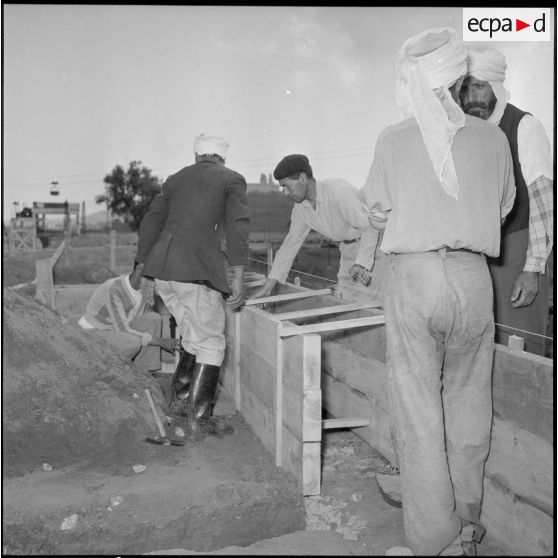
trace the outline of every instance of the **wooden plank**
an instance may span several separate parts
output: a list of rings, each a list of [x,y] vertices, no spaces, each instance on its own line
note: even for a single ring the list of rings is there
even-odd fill
[[[322,412],[321,389],[306,389],[303,393],[302,424],[302,438],[303,442],[320,442],[322,439],[322,419],[321,421]]]
[[[356,415],[365,418],[370,418],[370,426],[358,428],[354,432],[391,462],[395,462],[395,455],[392,445],[390,429],[390,421],[388,413],[373,403],[364,393],[351,389],[345,384],[334,379],[328,373],[322,373],[322,406],[334,418],[342,418]]]
[[[283,457],[282,453],[283,443],[283,378],[284,356],[283,350],[284,346],[283,340],[278,335],[276,338],[277,346],[275,396],[275,409],[274,407],[275,417],[276,435],[275,456],[276,466],[280,467],[283,463]]]
[[[50,259],[44,259],[40,260],[36,260],[35,263],[37,282],[36,293],[36,297],[51,308],[54,309],[55,305],[53,282],[52,265]]]
[[[303,492],[303,496],[308,496],[319,495],[321,491],[321,442],[318,441],[314,442],[303,442],[303,449],[302,468],[303,474],[302,478]]]
[[[312,290],[282,294],[274,295],[268,297],[264,297],[246,300],[245,306],[249,306],[259,304],[279,302],[287,301],[297,299],[312,297],[330,293],[332,289],[322,289],[318,290]]]
[[[67,239],[64,239],[50,258],[50,262],[52,267],[54,267],[58,261],[62,253],[66,248]]]
[[[319,479],[321,462],[314,459],[304,459],[304,442],[320,443],[322,434],[321,423],[321,414],[322,410],[320,385],[321,377],[321,341],[319,335],[304,335],[282,340],[283,346],[283,390],[282,394],[283,424],[283,443],[281,449],[283,467],[287,465],[304,486],[304,478]],[[304,471],[304,466],[318,468],[313,471]]]
[[[374,307],[374,304],[350,303],[352,304],[347,304],[334,306],[314,308],[303,310],[294,311],[271,315],[270,318],[276,321],[289,320],[327,315],[364,309]]]
[[[303,389],[320,389],[321,385],[321,339],[319,335],[307,334],[302,337],[302,359],[303,363],[302,386]]]
[[[370,425],[370,418],[338,418],[336,419],[328,419],[322,420],[322,429],[327,430],[327,429],[346,428],[354,428],[366,426]]]
[[[302,440],[297,436],[293,434],[287,426],[284,426],[282,434],[281,455],[281,467],[299,483],[301,490],[303,487],[303,457],[304,453]]]
[[[387,411],[388,405],[387,369],[385,363],[370,356],[363,356],[348,349],[343,343],[322,340],[322,371],[329,374],[334,379],[345,384],[352,390],[363,393],[370,399],[371,403]],[[354,416],[353,412],[344,416]]]
[[[553,399],[554,365],[553,360],[541,356],[515,350],[501,345],[497,345],[494,356],[493,375],[493,390],[494,412],[496,416],[504,420],[509,421],[553,444],[554,426],[554,403]]]
[[[241,337],[240,318],[240,312],[234,312],[235,333],[234,354],[234,361],[233,368],[234,372],[235,400],[235,407],[238,412],[241,407],[242,396],[240,380],[241,361],[240,352]]]
[[[271,407],[274,407],[275,396],[276,368],[276,353],[274,350],[273,359],[273,365],[269,361],[270,359],[265,358],[255,351],[257,345],[253,346],[243,344],[246,339],[242,338],[240,346],[240,361],[241,391],[246,387],[250,389],[260,400]]]
[[[274,368],[276,365],[276,350],[277,324],[270,320],[267,313],[255,308],[242,309],[239,313],[240,318],[239,329],[241,333],[242,344],[249,347]]]
[[[284,425],[291,430],[294,435],[302,441],[303,417],[304,377],[304,336],[298,336],[287,339],[281,339],[283,355],[282,378],[282,393],[281,402],[283,421]],[[302,469],[299,474],[302,475]]]
[[[381,315],[379,316],[374,316],[329,322],[318,323],[301,326],[284,326],[282,323],[278,332],[281,337],[286,337],[294,335],[349,329],[374,325],[385,324],[385,317]]]
[[[271,455],[275,455],[275,418],[273,409],[263,403],[247,388],[243,386],[242,391],[241,409],[240,410],[246,421],[251,427],[255,434],[270,453]]]
[[[488,541],[510,556],[553,556],[554,538],[554,518],[511,492],[492,479],[484,478],[484,490],[483,507],[480,519],[487,530],[486,536]]]
[[[485,476],[497,482],[505,488],[550,515],[553,513],[554,497],[553,445],[510,422],[494,418],[491,443],[489,456],[485,466]]]

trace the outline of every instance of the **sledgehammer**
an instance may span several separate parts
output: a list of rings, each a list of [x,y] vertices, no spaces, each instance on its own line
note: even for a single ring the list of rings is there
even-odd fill
[[[144,389],[156,422],[159,433],[159,437],[155,438],[146,438],[146,442],[159,444],[167,446],[173,445],[184,446],[184,440],[170,439],[167,435],[161,420],[156,410],[155,405],[153,400],[149,389]]]

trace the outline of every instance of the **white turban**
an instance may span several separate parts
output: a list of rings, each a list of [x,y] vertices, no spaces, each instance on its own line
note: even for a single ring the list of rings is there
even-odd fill
[[[455,199],[459,199],[459,185],[451,152],[453,139],[458,130],[465,125],[465,115],[459,105],[454,101],[448,88],[467,72],[467,53],[453,28],[436,28],[424,31],[408,39],[400,49],[395,69],[396,88],[395,93],[396,102],[402,109],[405,116],[411,114],[416,118],[436,175],[442,184],[444,191]]]
[[[198,155],[211,154],[219,155],[222,159],[226,159],[227,152],[230,145],[220,136],[202,134],[196,138],[194,144],[194,153]]]
[[[504,55],[495,49],[488,49],[484,51],[469,50],[468,55],[468,74],[479,80],[488,82],[492,89],[497,100],[495,108],[487,121],[493,123],[498,124],[500,121],[510,96],[509,92],[505,89],[503,83],[505,79],[505,74],[507,66]]]

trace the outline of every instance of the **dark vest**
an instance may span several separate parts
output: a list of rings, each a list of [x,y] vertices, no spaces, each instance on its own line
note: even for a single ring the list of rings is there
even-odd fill
[[[529,225],[529,200],[527,187],[521,169],[518,153],[517,130],[521,120],[527,113],[508,103],[500,122],[499,126],[506,135],[510,146],[513,161],[513,165],[516,188],[516,195],[513,208],[506,218],[502,230],[502,236],[527,228]]]

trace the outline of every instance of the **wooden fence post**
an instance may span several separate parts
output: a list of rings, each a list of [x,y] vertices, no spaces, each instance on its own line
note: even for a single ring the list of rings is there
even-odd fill
[[[110,262],[109,266],[111,270],[111,271],[116,272],[116,230],[112,229],[110,232]]]
[[[268,276],[271,271],[271,270],[273,262],[273,250],[272,243],[268,241],[267,252],[267,274]]]
[[[68,223],[68,227],[65,232],[64,237],[64,242],[65,246],[64,253],[64,258],[65,256],[64,262],[66,267],[70,267],[72,265],[72,261],[70,247],[71,232],[70,227],[70,223]]]
[[[54,309],[55,306],[53,280],[52,265],[50,257],[45,259],[37,260],[35,262],[37,280],[36,293],[36,297],[51,308]]]

